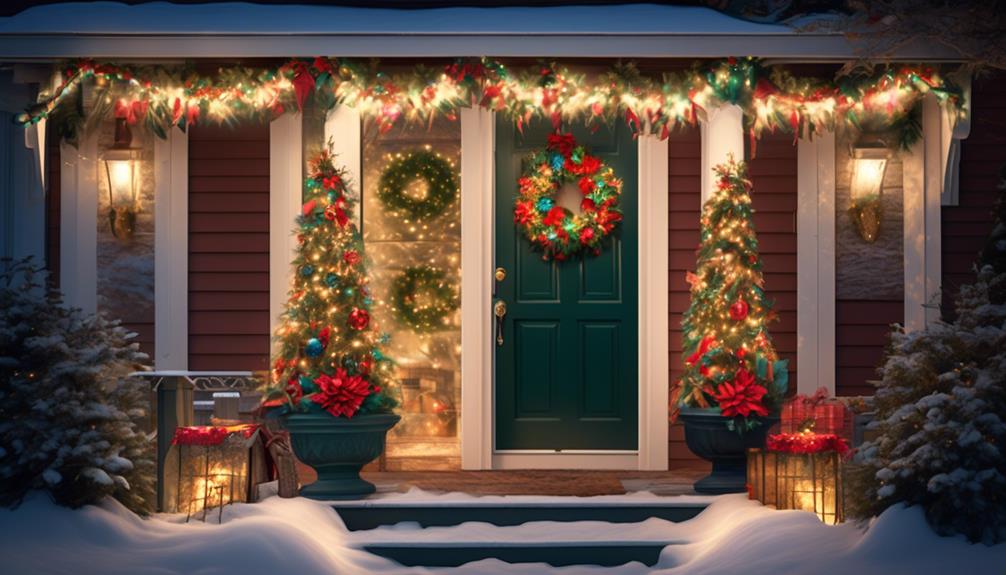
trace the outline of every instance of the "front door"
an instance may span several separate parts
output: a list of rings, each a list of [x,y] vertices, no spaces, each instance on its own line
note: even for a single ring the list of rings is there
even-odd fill
[[[505,270],[505,279],[496,282],[495,301],[502,300],[508,306],[502,327],[502,342],[499,346],[493,333],[495,356],[495,450],[637,450],[638,417],[637,240],[637,144],[628,128],[621,123],[592,132],[584,127],[571,129],[578,142],[613,168],[623,183],[621,206],[624,217],[598,256],[587,255],[562,262],[546,261],[514,224],[513,208],[523,164],[530,152],[544,147],[552,126],[544,121],[525,126],[522,135],[501,113],[496,124],[495,239],[495,265]],[[579,198],[573,197],[558,201],[575,212]]]

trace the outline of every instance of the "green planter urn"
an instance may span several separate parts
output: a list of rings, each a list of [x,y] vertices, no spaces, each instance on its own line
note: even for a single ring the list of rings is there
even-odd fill
[[[290,435],[292,449],[300,461],[314,468],[318,476],[318,481],[301,488],[300,495],[317,500],[336,500],[359,499],[375,492],[376,486],[360,477],[360,471],[367,464],[380,456],[385,448],[386,433],[400,420],[400,416],[391,414],[358,415],[352,418],[335,417],[326,413],[295,413],[284,417],[284,426]]]
[[[751,448],[763,448],[770,428],[780,420],[777,416],[756,417],[762,424],[742,434],[729,429],[727,425],[731,418],[722,416],[718,410],[708,409],[682,408],[679,416],[684,425],[686,445],[694,454],[712,463],[712,472],[693,484],[695,492],[705,494],[715,494],[738,493],[746,491],[746,472],[747,450]]]

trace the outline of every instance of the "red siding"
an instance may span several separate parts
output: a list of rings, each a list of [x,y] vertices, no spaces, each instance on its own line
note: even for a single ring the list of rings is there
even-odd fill
[[[267,368],[270,347],[269,294],[269,124],[243,124],[235,127],[195,126],[189,133],[189,370],[261,370]]]
[[[694,271],[696,259],[695,251],[699,243],[699,232],[701,185],[701,141],[698,127],[672,133],[669,139],[669,294],[669,325],[670,381],[674,382],[683,375],[682,335],[681,319],[689,304],[689,287],[685,280],[685,272]],[[707,466],[705,462],[692,454],[685,444],[682,424],[676,423],[669,428],[669,465],[671,469],[686,467]]]
[[[992,210],[999,192],[1000,171],[1006,163],[1006,73],[997,73],[974,82],[972,96],[973,119],[970,136],[963,141],[960,168],[959,206],[942,207],[942,274],[944,314],[952,318],[954,301],[960,286],[974,281],[973,265],[993,227]]]
[[[45,237],[45,266],[50,274],[49,280],[54,287],[59,287],[60,249],[61,158],[60,153],[60,139],[56,133],[52,122],[47,123],[46,146],[46,185],[48,189],[46,198]]]
[[[878,379],[877,368],[882,362],[892,323],[903,323],[904,313],[904,301],[837,300],[836,305],[836,396],[872,395],[875,389],[866,381]]]
[[[749,160],[749,175],[753,183],[752,204],[755,211],[754,221],[763,267],[764,286],[767,297],[774,302],[773,310],[778,314],[779,321],[769,324],[768,328],[779,356],[789,360],[789,388],[791,395],[796,388],[798,379],[797,350],[797,254],[797,148],[790,134],[765,134],[757,145],[755,158]]]

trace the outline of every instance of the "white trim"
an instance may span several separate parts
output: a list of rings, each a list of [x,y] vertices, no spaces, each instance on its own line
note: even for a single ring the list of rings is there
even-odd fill
[[[358,200],[362,198],[362,130],[361,115],[357,109],[347,106],[337,106],[327,113],[324,125],[324,132],[325,144],[332,141],[332,150],[336,157],[336,164],[345,168],[350,182],[351,188]],[[358,226],[361,221],[362,201],[358,201],[353,217]]]
[[[667,381],[669,370],[668,323],[669,319],[668,280],[669,251],[667,243],[669,190],[668,141],[647,135],[638,138],[638,176],[639,244],[638,258],[639,404],[638,470],[668,470],[668,413],[669,387]]]
[[[159,370],[187,370],[188,363],[188,134],[175,127],[169,131],[167,139],[154,138],[155,218],[155,281],[154,286],[155,308],[155,368]]]
[[[96,272],[97,252],[97,165],[98,157],[97,134],[93,133],[78,143],[78,149],[65,142],[60,143],[61,170],[60,227],[60,287],[64,296],[64,301],[68,306],[80,308],[86,313],[96,313],[97,301],[97,276]]]
[[[494,242],[493,225],[495,120],[493,112],[478,108],[462,108],[460,112],[462,153],[461,162],[461,222],[463,237],[461,248],[461,294],[462,336],[461,373],[462,389],[461,456],[462,470],[492,469],[494,465],[492,454],[493,420],[493,365],[491,308],[493,288],[492,275]]]
[[[290,286],[291,264],[296,254],[297,244],[293,226],[302,204],[302,166],[303,162],[302,139],[302,113],[282,115],[270,123],[270,253],[269,257],[270,281],[270,333],[274,334],[279,324]]]
[[[797,353],[799,372],[797,393],[810,394],[823,385],[831,395],[835,395],[836,355],[835,220],[835,134],[830,132],[819,136],[813,140],[801,139],[798,144],[797,270]]]
[[[941,255],[941,207],[942,169],[939,106],[932,96],[926,96],[923,101],[923,139],[905,153],[903,164],[904,230],[904,324],[907,331],[922,329],[939,318],[938,301],[940,285]]]
[[[700,124],[701,142],[701,201],[703,205],[715,190],[716,180],[713,170],[716,166],[725,162],[731,157],[739,162],[745,159],[744,147],[743,110],[738,106],[731,104],[716,106],[708,106]]]

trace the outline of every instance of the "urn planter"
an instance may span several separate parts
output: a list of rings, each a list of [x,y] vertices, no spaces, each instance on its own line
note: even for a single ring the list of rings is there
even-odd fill
[[[385,448],[386,433],[400,420],[400,416],[392,414],[359,415],[352,418],[335,417],[325,413],[297,413],[284,416],[284,426],[290,435],[292,449],[300,461],[314,468],[318,476],[317,481],[300,489],[301,496],[319,500],[336,500],[359,499],[375,492],[376,486],[360,477],[360,471],[368,463],[379,457]]]
[[[695,492],[706,494],[718,494],[746,492],[746,475],[747,449],[764,447],[769,429],[780,420],[778,416],[756,417],[762,424],[741,434],[728,428],[727,423],[731,418],[722,416],[717,410],[705,409],[683,408],[680,413],[680,419],[684,423],[686,444],[690,450],[698,456],[712,463],[712,473],[694,483]]]

